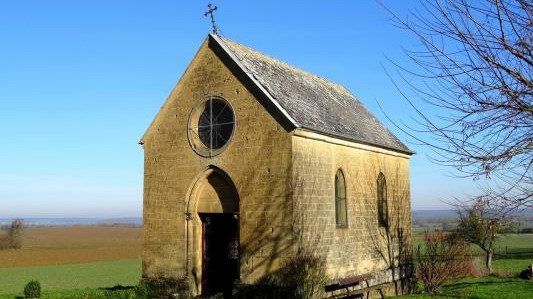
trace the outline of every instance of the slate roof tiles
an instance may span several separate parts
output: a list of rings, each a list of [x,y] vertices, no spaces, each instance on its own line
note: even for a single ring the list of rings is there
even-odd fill
[[[290,117],[295,127],[303,128],[323,134],[343,139],[390,149],[409,154],[413,153],[395,136],[372,115],[347,89],[340,85],[289,65],[285,63],[225,38],[211,36],[218,42],[222,44],[223,48],[230,50],[240,65],[246,68],[245,72],[252,75],[255,80],[270,96]]]

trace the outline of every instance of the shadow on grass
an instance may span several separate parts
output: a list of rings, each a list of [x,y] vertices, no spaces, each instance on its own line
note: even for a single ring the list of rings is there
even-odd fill
[[[493,281],[493,280],[489,281],[473,282],[459,282],[452,284],[454,285],[449,285],[445,287],[446,291],[455,291],[457,290],[475,286],[479,286],[492,285],[490,286],[499,285],[504,285],[513,284],[514,282],[515,281],[508,279],[510,280],[497,281]]]
[[[494,258],[497,259],[529,259],[533,258],[533,252],[529,252],[523,251],[525,252],[516,252],[504,254],[500,253],[494,255]]]
[[[98,288],[101,290],[111,291],[126,290],[132,289],[135,287],[133,286],[128,286],[116,285],[112,287],[108,287]]]

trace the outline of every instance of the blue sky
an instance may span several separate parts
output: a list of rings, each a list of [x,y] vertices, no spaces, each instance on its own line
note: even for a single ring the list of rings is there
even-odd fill
[[[201,14],[206,10],[206,1],[55,1],[13,1],[0,1],[0,135],[3,139],[0,148],[0,217],[107,217],[140,216],[142,212],[143,151],[137,142],[181,75],[210,29],[210,21]],[[381,120],[404,141],[409,140],[388,122],[378,106],[378,101],[392,119],[409,123],[413,114],[385,74],[384,68],[395,73],[385,56],[401,63],[406,61],[400,47],[415,48],[418,41],[407,33],[393,26],[386,12],[375,1],[218,1],[217,22],[225,36],[301,68],[346,86]],[[418,154],[411,159],[412,209],[434,209],[448,207],[440,201],[448,199],[453,195],[460,196],[473,190],[473,180],[449,178],[451,169],[431,164],[426,156],[428,149],[407,143]],[[418,7],[417,1],[383,1],[401,16]]]

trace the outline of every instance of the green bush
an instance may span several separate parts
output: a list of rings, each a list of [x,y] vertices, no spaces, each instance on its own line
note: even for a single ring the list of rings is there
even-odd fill
[[[139,288],[139,291],[138,295],[146,291],[149,293],[147,298],[160,297],[166,297],[172,294],[184,294],[188,293],[188,287],[187,283],[185,279],[157,278],[146,278],[141,281]],[[144,298],[143,296],[139,298]]]
[[[31,280],[33,281],[28,282],[24,288],[24,294],[25,298],[40,298],[41,296],[41,287],[39,282],[35,280]]]
[[[152,291],[150,287],[147,283],[143,282],[142,282],[135,286],[134,290],[136,298],[141,299],[147,299],[151,297],[152,293]]]

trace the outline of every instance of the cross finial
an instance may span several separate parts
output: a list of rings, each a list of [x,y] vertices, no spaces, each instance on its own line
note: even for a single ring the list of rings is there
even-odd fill
[[[214,13],[217,9],[218,8],[215,4],[214,8],[209,2],[208,7],[208,12],[207,10],[204,14],[204,16],[206,16],[210,15],[212,25],[212,29],[213,33],[214,34],[218,35],[218,29],[215,22],[214,17]]]

